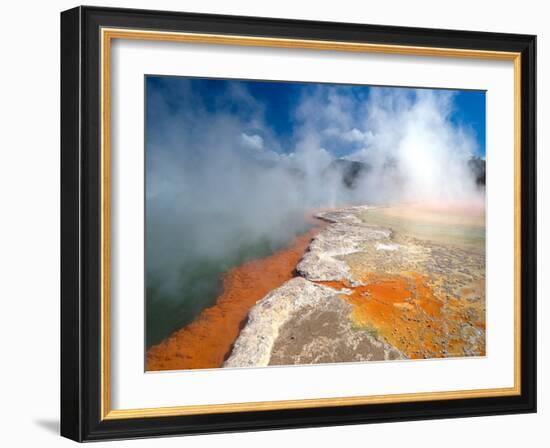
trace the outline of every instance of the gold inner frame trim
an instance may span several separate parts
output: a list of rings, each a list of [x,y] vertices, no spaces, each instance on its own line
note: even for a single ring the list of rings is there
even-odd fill
[[[101,28],[101,35],[101,246],[101,337],[100,341],[101,359],[101,399],[100,411],[102,420],[191,415],[218,413],[294,409],[405,402],[510,396],[521,394],[521,330],[520,323],[521,301],[521,155],[521,53],[447,48],[293,39],[171,32],[148,31],[133,29]],[[264,47],[404,55],[499,60],[513,61],[514,65],[514,279],[514,387],[503,388],[361,396],[236,403],[225,404],[125,409],[121,410],[111,409],[110,370],[110,159],[110,51],[112,39],[121,39]]]

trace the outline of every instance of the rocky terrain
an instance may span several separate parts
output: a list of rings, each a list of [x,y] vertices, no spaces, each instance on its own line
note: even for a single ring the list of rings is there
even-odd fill
[[[402,354],[389,345],[364,332],[359,333],[353,330],[350,318],[352,306],[347,304],[338,297],[339,291],[332,288],[317,284],[300,277],[296,277],[270,293],[253,307],[249,314],[247,323],[233,347],[232,354],[225,363],[224,367],[266,366],[270,364],[303,364],[340,361],[403,358]]]
[[[316,216],[332,223],[312,241],[308,251],[297,266],[297,272],[310,281],[326,281],[337,280],[353,282],[350,266],[342,257],[353,253],[362,252],[368,245],[384,243],[392,245],[390,239],[391,234],[390,230],[367,225],[359,217],[362,211],[367,210],[365,206],[320,213]]]
[[[485,258],[483,248],[424,239],[369,223],[369,207],[359,206],[318,213],[317,217],[330,223],[310,242],[309,248],[295,268],[299,276],[290,280],[258,301],[248,314],[248,319],[223,367],[236,367],[387,360],[395,359],[476,356],[485,356]]]

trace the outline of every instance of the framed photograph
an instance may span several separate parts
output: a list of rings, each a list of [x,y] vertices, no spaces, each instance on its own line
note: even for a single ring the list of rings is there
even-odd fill
[[[536,187],[535,168],[536,97],[535,36],[89,7],[79,7],[61,13],[61,352],[61,434],[76,441],[536,412]]]

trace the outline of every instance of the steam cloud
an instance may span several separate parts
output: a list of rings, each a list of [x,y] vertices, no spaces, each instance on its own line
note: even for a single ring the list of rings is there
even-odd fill
[[[256,99],[242,82],[226,83],[214,102],[205,100],[191,80],[179,79],[147,93],[146,193],[146,266],[148,278],[153,277],[168,296],[182,287],[181,274],[191,259],[222,259],[252,241],[264,240],[275,247],[284,243],[304,225],[304,216],[311,209],[349,204],[409,201],[483,201],[483,193],[477,186],[468,162],[479,150],[472,130],[452,122],[453,91],[373,87],[365,89],[331,85],[311,85],[301,89],[293,110],[293,128],[290,136],[282,137],[271,126],[266,106]],[[341,160],[360,162],[366,169],[357,173],[351,186],[342,181]]]

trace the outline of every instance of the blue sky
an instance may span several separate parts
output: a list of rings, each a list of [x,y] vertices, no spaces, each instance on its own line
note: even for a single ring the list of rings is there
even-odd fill
[[[148,107],[147,114],[147,124],[148,140],[162,130],[162,114],[156,113],[155,104],[161,99],[166,112],[173,114],[202,114],[205,118],[222,115],[234,117],[244,123],[243,133],[250,135],[260,135],[265,143],[269,141],[274,151],[281,153],[292,153],[299,133],[310,116],[315,115],[316,129],[320,132],[327,131],[319,144],[334,157],[353,157],[353,153],[364,146],[364,141],[350,143],[342,140],[341,136],[356,129],[362,133],[375,132],[363,119],[365,108],[373,96],[373,91],[397,93],[407,97],[416,96],[417,89],[393,87],[387,88],[351,85],[213,79],[178,77],[146,76],[146,82]],[[434,89],[421,89],[430,93],[436,101],[446,97],[448,104],[445,109],[446,119],[450,125],[466,132],[475,140],[474,154],[485,158],[485,91],[477,91]],[[330,108],[336,95],[338,104],[337,126],[340,137],[326,137],[332,128]],[[313,97],[318,99],[317,105],[307,109],[304,104]]]
[[[486,102],[485,91],[465,91],[455,90],[454,103],[455,105],[454,112],[451,116],[451,122],[470,127],[474,130],[477,143],[479,147],[479,151],[478,155],[485,157],[486,151]]]

